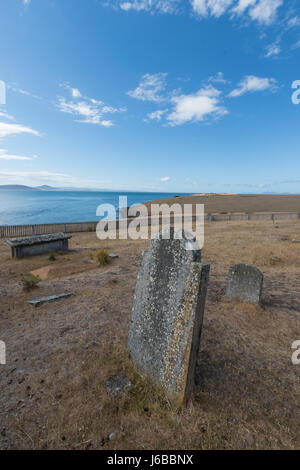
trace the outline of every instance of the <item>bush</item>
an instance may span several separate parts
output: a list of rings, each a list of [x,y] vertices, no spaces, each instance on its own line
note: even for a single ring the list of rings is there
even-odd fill
[[[56,259],[54,252],[51,252],[49,256],[49,261],[55,261]]]
[[[38,277],[40,276],[35,276],[31,275],[29,276],[22,276],[21,279],[20,284],[23,286],[24,290],[31,290],[37,287],[38,283],[42,280]]]
[[[96,257],[99,264],[100,265],[102,266],[108,264],[110,259],[109,260],[109,255],[107,251],[103,249],[102,249],[98,251]]]

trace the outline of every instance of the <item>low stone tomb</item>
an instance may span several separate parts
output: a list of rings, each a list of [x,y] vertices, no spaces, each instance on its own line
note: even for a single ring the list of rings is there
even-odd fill
[[[12,258],[22,258],[42,254],[53,251],[68,251],[68,240],[72,237],[63,233],[53,233],[55,234],[50,234],[18,238],[9,239],[5,242],[11,247],[11,254]]]

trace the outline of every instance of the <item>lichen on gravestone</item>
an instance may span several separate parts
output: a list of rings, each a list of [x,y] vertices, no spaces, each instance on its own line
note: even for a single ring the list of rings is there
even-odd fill
[[[194,386],[195,366],[199,349],[209,271],[209,265],[201,264],[201,253],[195,240],[189,233],[179,229],[172,228],[162,230],[151,242],[149,248],[143,252],[138,275],[132,312],[128,343],[128,350],[131,358],[140,374],[151,379],[153,383],[163,387],[167,395],[180,403],[186,403],[191,395]]]

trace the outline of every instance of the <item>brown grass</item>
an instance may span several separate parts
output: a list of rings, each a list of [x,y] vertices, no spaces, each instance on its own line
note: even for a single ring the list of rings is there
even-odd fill
[[[100,266],[103,266],[109,263],[110,260],[108,252],[104,249],[101,249],[97,252],[96,257],[98,262]]]
[[[8,260],[8,247],[0,241],[0,339],[6,341],[9,364],[0,367],[1,425],[6,427],[6,437],[0,435],[0,447],[4,449],[294,449],[300,448],[299,367],[291,364],[291,343],[300,337],[300,288],[299,284],[300,246],[291,243],[290,239],[299,237],[299,221],[289,221],[276,224],[269,222],[239,222],[207,224],[202,259],[212,265],[197,371],[197,384],[192,401],[186,409],[177,409],[166,399],[161,391],[139,377],[127,356],[126,345],[132,301],[141,251],[148,245],[145,241],[118,241],[100,242],[93,233],[75,234],[70,243],[78,252],[61,255],[59,262],[53,264],[48,279],[39,284],[40,295],[69,291],[75,292],[75,297],[34,309],[25,302],[32,295],[22,291],[19,281],[21,274],[42,268],[49,263],[47,255],[16,261]],[[229,266],[240,262],[255,264],[265,275],[262,308],[228,301],[225,296],[226,280]],[[119,399],[107,396],[105,383],[109,376],[126,371],[134,387]],[[120,257],[100,269],[96,263],[84,264],[90,253],[96,254],[99,249],[112,250]],[[110,442],[108,435],[116,432],[116,439]],[[282,261],[271,264],[270,259],[276,257]]]

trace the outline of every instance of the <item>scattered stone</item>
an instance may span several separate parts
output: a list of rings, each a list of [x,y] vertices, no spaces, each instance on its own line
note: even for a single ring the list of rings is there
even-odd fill
[[[124,373],[120,373],[116,375],[111,377],[107,380],[106,385],[107,391],[110,396],[119,397],[122,393],[126,392],[132,388],[132,384],[128,376]]]
[[[230,298],[239,300],[246,303],[260,304],[263,284],[263,275],[256,267],[246,264],[238,264],[230,267],[228,278],[226,295]]]
[[[120,257],[116,254],[112,253],[111,254],[110,252],[109,257],[113,259],[118,258]]]
[[[282,259],[278,257],[271,257],[270,259],[270,263],[271,265],[275,265],[281,263],[282,261]]]
[[[194,385],[196,359],[198,354],[204,312],[206,293],[210,267],[201,263],[201,253],[195,240],[190,234],[177,228],[168,228],[159,232],[151,242],[149,248],[143,252],[136,285],[128,342],[128,350],[132,360],[142,375],[149,377],[152,381],[165,389],[166,394],[180,403],[186,403],[191,395]]]
[[[300,243],[300,239],[292,239],[292,243]]]
[[[110,440],[115,440],[116,438],[116,433],[112,432],[114,433],[111,433],[108,437],[109,440],[112,441]]]
[[[92,264],[91,261],[87,260],[82,260],[82,264],[83,263],[87,265]]]
[[[67,298],[76,294],[72,293],[63,293],[61,294],[53,295],[45,297],[38,298],[29,300],[28,301],[29,304],[34,306],[37,307],[47,302],[51,302],[63,299],[63,298]]]

